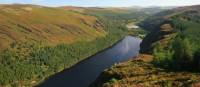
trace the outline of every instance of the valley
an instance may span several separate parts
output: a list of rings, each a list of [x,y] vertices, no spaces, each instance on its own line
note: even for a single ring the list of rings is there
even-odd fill
[[[0,59],[0,85],[8,87],[17,86],[35,86],[43,82],[51,76],[57,73],[69,68],[73,66],[79,62],[91,56],[100,51],[109,47],[129,34],[129,30],[125,26],[130,19],[135,19],[139,17],[144,18],[150,14],[146,14],[145,15],[146,11],[131,11],[131,9],[105,8],[90,8],[68,7],[60,7],[56,8],[40,6],[36,5],[27,5],[15,4],[13,5],[0,5],[1,28],[1,33],[0,46],[1,50]],[[138,13],[142,14],[144,15],[139,15]]]
[[[150,87],[199,87],[200,79],[200,44],[199,35],[200,37],[200,5],[169,7],[92,7],[64,6],[52,7],[28,4],[0,4],[0,87],[57,87],[55,86],[63,87],[67,86],[72,87]]]
[[[198,21],[199,19],[199,5],[194,6],[179,7],[171,10],[163,11],[152,16],[144,20],[140,25],[144,29],[150,32],[145,37],[140,45],[140,52],[141,54],[137,57],[135,57],[127,62],[121,63],[110,68],[105,70],[91,86],[92,87],[150,87],[199,87],[200,78],[199,69],[199,31],[200,31],[198,26],[200,25]]]

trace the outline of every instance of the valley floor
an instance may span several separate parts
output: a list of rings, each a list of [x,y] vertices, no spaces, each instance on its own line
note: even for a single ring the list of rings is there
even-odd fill
[[[200,84],[197,83],[200,82],[200,73],[184,72],[175,72],[164,69],[157,67],[150,63],[153,57],[150,55],[140,55],[139,57],[133,60],[128,61],[123,63],[118,64],[109,69],[108,69],[102,73],[100,77],[90,86],[95,87],[153,87],[189,87],[199,87],[200,85]]]

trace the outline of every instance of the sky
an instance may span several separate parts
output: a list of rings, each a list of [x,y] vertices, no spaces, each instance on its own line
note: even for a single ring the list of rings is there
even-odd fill
[[[0,4],[12,4],[16,3],[21,4],[33,4],[47,6],[57,7],[58,6],[72,6],[89,7],[122,7],[139,6],[145,7],[150,6],[179,6],[196,5],[200,5],[200,0],[0,0]]]

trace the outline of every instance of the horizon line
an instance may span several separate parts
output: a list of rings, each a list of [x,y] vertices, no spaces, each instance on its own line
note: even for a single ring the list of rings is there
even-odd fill
[[[191,6],[195,6],[200,5],[200,4],[186,5],[173,5],[163,6],[159,5],[161,6],[157,5],[145,6],[135,5],[131,6],[84,6],[70,5],[58,5],[60,6],[54,5],[56,6],[48,5],[37,4],[29,3],[0,3],[0,5],[34,5],[46,7],[64,7],[68,6],[75,7],[83,7],[87,8],[88,7],[88,8],[92,7],[107,8],[125,8],[138,7],[145,8],[160,7],[180,7]]]

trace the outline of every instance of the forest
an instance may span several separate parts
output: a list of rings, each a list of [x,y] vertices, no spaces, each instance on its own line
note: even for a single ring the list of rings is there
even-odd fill
[[[169,41],[169,43],[167,47],[160,46],[162,45],[159,43],[156,44],[158,45],[154,48],[153,53],[154,57],[155,55],[155,61],[154,59],[153,63],[159,66],[162,66],[166,68],[171,69],[185,71],[192,71],[199,72],[200,70],[200,58],[199,60],[200,54],[200,47],[199,42],[200,44],[200,39],[198,38],[200,34],[200,30],[198,29],[200,25],[197,20],[198,20],[198,17],[194,16],[185,16],[185,14],[183,14],[175,16],[171,22],[171,24],[174,28],[174,32],[176,33],[176,36],[172,39]],[[185,19],[182,18],[186,17],[185,18]]]

